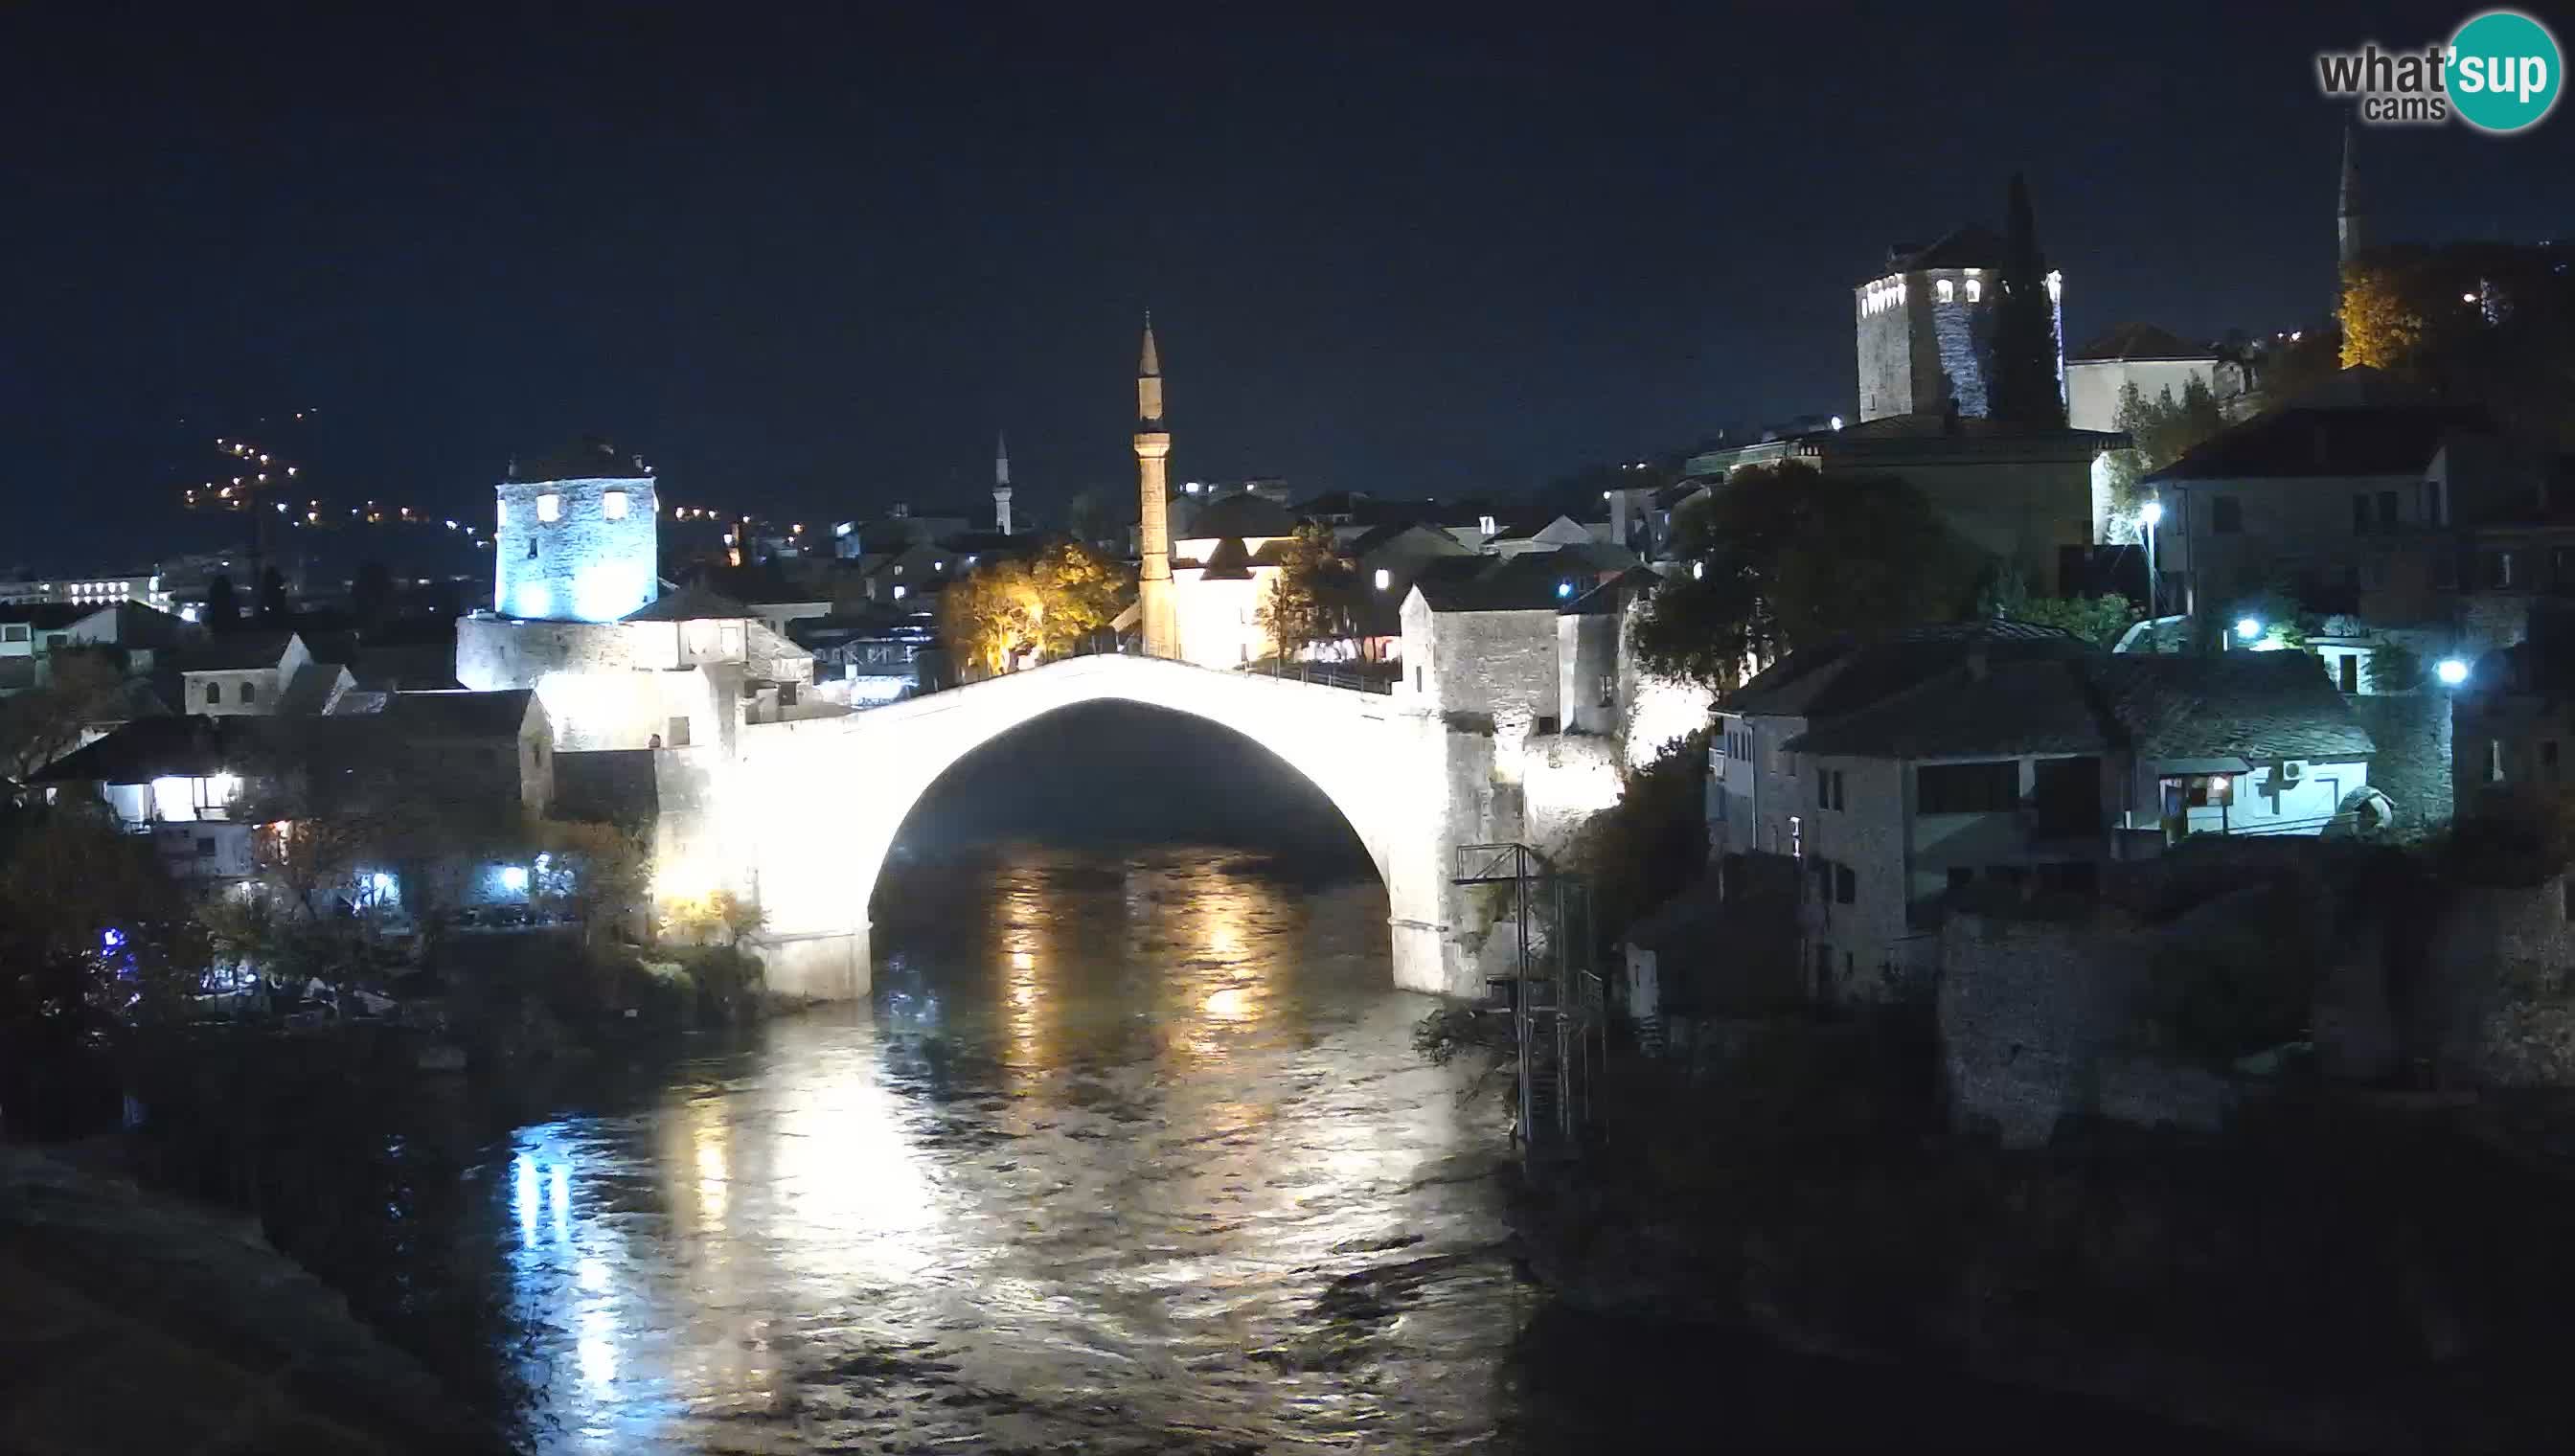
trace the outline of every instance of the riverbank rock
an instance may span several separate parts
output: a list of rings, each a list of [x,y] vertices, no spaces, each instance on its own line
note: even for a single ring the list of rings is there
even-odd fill
[[[27,1149],[0,1149],[0,1450],[83,1456],[92,1453],[227,1451],[290,1453],[501,1452],[504,1445],[464,1426],[433,1376],[351,1317],[342,1298],[259,1239],[244,1223],[158,1197]]]

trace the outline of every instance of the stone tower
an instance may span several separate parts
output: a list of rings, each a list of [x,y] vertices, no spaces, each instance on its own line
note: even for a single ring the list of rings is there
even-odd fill
[[[1985,419],[1991,412],[1990,354],[2008,251],[2004,238],[1970,224],[1927,246],[1905,243],[1890,246],[1883,270],[1853,289],[1859,422],[1904,415],[1938,415],[1954,403],[1962,416]],[[2060,384],[2063,378],[2062,277],[2052,270],[2044,274]]]
[[[1179,659],[1181,651],[1170,559],[1167,466],[1171,443],[1164,419],[1163,381],[1157,345],[1148,312],[1143,337],[1138,380],[1138,415],[1134,444],[1140,467],[1139,599],[1142,651],[1149,658]]]
[[[1006,537],[1013,534],[1012,501],[1013,495],[1006,435],[997,435],[997,451],[993,492],[998,533]]]
[[[577,447],[524,465],[514,462],[511,478],[497,486],[494,612],[503,617],[540,621],[613,622],[654,602],[658,594],[658,507],[655,478],[637,457],[621,458],[603,442],[587,441]]]
[[[2365,209],[2356,166],[2355,129],[2347,122],[2344,131],[2337,214],[2338,264],[2346,270],[2356,261],[2365,244]]]

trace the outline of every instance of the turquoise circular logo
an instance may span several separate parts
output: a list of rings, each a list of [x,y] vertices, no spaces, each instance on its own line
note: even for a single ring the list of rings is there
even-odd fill
[[[2550,31],[2531,17],[2515,11],[2500,10],[2481,13],[2463,24],[2452,39],[2444,81],[2452,107],[2464,122],[2488,132],[2511,133],[2532,126],[2549,113],[2562,89],[2562,52]]]

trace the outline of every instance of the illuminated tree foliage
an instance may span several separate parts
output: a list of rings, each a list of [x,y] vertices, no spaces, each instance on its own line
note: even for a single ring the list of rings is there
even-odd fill
[[[2402,269],[2380,263],[2356,262],[2345,267],[2343,276],[2341,365],[2397,371],[2410,364],[2426,333],[2425,320],[2412,295],[2415,291]]]
[[[1818,473],[1799,463],[1783,463],[1739,470],[1705,500],[1686,508],[1675,528],[1674,548],[1684,567],[1659,588],[1638,622],[1637,651],[1648,669],[1725,692],[1750,672],[1790,650],[1845,632],[1868,632],[1956,619],[1972,605],[1981,563],[1943,524],[1917,490],[1893,477]]]
[[[1297,657],[1316,644],[1339,640],[1349,635],[1354,577],[1350,564],[1337,553],[1329,528],[1312,522],[1299,525],[1282,550],[1281,570],[1259,609],[1260,625],[1271,640],[1275,660],[1283,662]]]
[[[1132,588],[1123,570],[1078,542],[1051,543],[1033,559],[990,561],[943,590],[940,609],[941,632],[958,662],[978,676],[995,676],[1021,665],[1077,655],[1114,622]]]
[[[2177,401],[2168,386],[2149,401],[2133,381],[2122,387],[2113,426],[2130,438],[2131,447],[2108,455],[2110,538],[2116,541],[2138,541],[2137,512],[2143,503],[2142,478],[2167,467],[2221,431],[2226,423],[2206,382],[2193,377]]]

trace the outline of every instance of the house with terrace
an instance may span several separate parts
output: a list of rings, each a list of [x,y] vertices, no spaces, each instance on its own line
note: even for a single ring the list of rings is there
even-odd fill
[[[1820,1002],[1918,1000],[1931,992],[1939,923],[1953,903],[1985,896],[2089,898],[2106,859],[2153,856],[2186,834],[2317,835],[2366,811],[2373,740],[2315,659],[2295,652],[2178,656],[2110,655],[1992,624],[1837,650],[1825,667],[1801,671],[1795,654],[1719,715],[1720,811],[1748,822],[1723,821],[1723,852],[1786,855],[1798,863],[1800,964]]]

